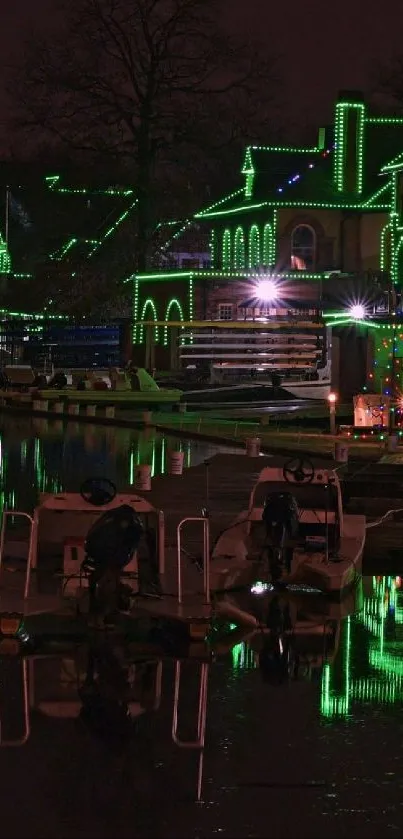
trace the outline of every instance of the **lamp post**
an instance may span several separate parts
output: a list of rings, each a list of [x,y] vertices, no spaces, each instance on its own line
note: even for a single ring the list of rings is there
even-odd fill
[[[336,435],[336,406],[337,396],[334,392],[330,392],[328,396],[329,411],[330,427],[330,434],[334,436]]]

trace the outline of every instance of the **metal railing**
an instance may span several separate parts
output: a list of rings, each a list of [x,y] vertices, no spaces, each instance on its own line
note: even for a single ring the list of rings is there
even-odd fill
[[[30,524],[30,534],[29,538],[27,562],[25,583],[24,590],[24,599],[28,598],[31,572],[31,568],[36,566],[36,549],[37,527],[37,523],[34,518],[25,512],[17,510],[8,510],[3,512],[0,539],[0,572],[2,568],[4,551],[7,517],[18,517],[27,519]]]
[[[178,596],[178,604],[182,603],[182,531],[184,526],[188,523],[192,523],[203,522],[203,564],[204,594],[206,599],[206,603],[210,604],[210,534],[209,519],[206,517],[188,517],[181,520],[177,527],[177,574]]]

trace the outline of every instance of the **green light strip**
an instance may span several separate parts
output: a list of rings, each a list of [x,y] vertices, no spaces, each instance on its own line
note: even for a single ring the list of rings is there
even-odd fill
[[[182,307],[180,301],[176,298],[172,298],[168,303],[165,315],[165,321],[173,320],[177,320],[184,321],[184,316]],[[163,345],[168,347],[168,327],[164,325],[163,334]],[[171,311],[174,307],[177,309],[179,314],[179,318],[174,317],[170,318]]]
[[[246,253],[245,242],[245,238],[243,228],[239,226],[235,231],[234,246],[234,266],[235,270],[240,270],[245,269]]]
[[[231,231],[228,229],[226,229],[223,234],[222,249],[222,267],[225,272],[231,270]]]
[[[157,310],[156,306],[152,298],[147,298],[143,305],[140,317],[140,321],[146,321],[150,318],[145,317],[148,308],[150,308],[152,312],[152,316],[151,320],[158,321]],[[141,323],[139,331],[139,343],[142,344],[144,340],[144,327]],[[155,326],[155,341],[158,342],[159,340],[159,331],[158,326]]]
[[[323,149],[316,146],[314,147],[300,147],[278,146],[266,146],[255,145],[248,147],[253,150],[260,151],[265,151],[277,153],[296,154],[317,154],[322,153]]]
[[[253,224],[250,229],[249,235],[248,256],[248,260],[249,268],[257,268],[261,263],[260,233],[258,226],[255,224]]]

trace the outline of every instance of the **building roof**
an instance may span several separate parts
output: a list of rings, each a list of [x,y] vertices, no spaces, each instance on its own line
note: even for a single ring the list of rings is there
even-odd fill
[[[363,167],[362,192],[355,194],[338,189],[334,175],[337,151],[335,144],[336,131],[334,127],[320,130],[318,145],[309,147],[282,147],[250,146],[246,148],[242,170],[245,186],[238,192],[224,198],[214,206],[203,210],[196,214],[197,219],[246,213],[250,210],[256,211],[267,206],[279,207],[308,206],[344,207],[355,209],[384,210],[389,208],[391,196],[382,174],[403,165],[403,117],[374,117],[369,115],[365,106],[357,96],[350,98],[352,106],[362,108],[363,118],[362,151]],[[343,97],[337,104],[344,108]]]

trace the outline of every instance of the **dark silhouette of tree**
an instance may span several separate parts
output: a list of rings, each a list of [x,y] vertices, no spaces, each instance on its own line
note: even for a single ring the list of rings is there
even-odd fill
[[[242,44],[226,33],[219,22],[223,4],[215,0],[70,0],[64,6],[59,30],[50,36],[35,33],[27,44],[22,65],[12,71],[10,87],[18,107],[16,124],[23,133],[30,132],[42,142],[53,141],[105,167],[123,167],[138,196],[138,206],[133,269],[142,270],[147,266],[152,233],[161,208],[166,209],[169,204],[165,182],[171,183],[187,170],[189,182],[195,177],[200,187],[195,190],[202,203],[207,197],[205,191],[220,171],[220,161],[233,161],[232,154],[246,143],[272,136],[271,119],[274,94],[276,87],[275,62],[266,45],[264,51],[246,40]]]

